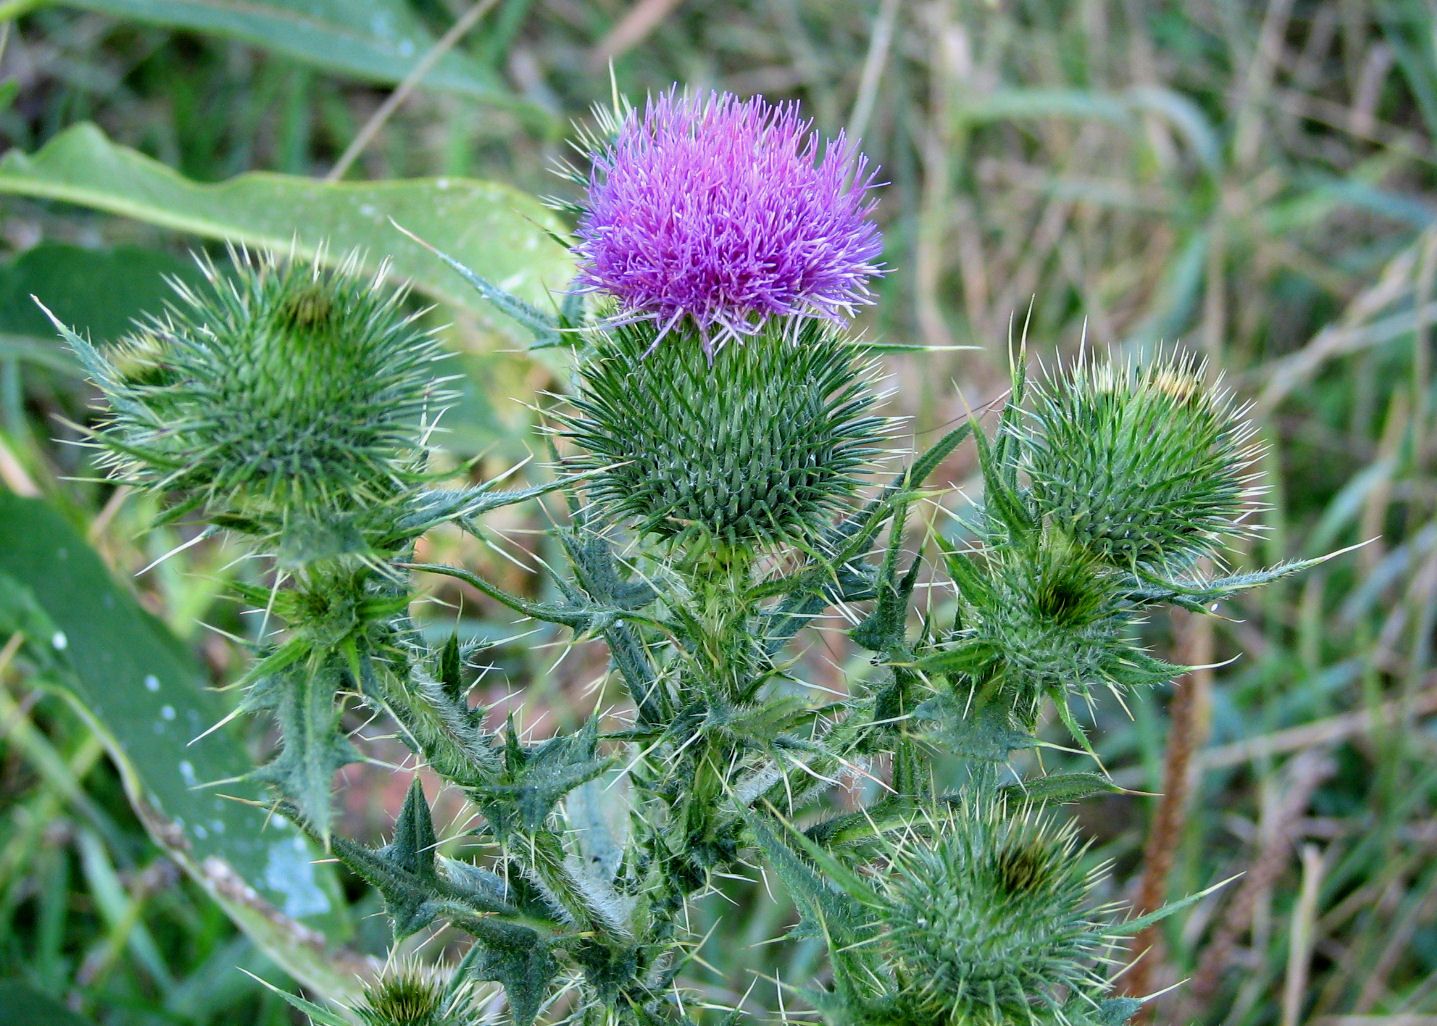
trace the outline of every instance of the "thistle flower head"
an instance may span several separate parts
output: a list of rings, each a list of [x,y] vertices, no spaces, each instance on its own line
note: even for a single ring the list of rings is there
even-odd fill
[[[1096,970],[1107,948],[1104,922],[1094,918],[1102,911],[1088,908],[1088,896],[1101,873],[1086,871],[1073,822],[1058,823],[1032,806],[1010,811],[1002,800],[978,799],[961,806],[933,837],[912,839],[898,851],[884,880],[885,896],[880,918],[902,990],[902,1003],[930,1022],[989,1024],[1066,1022],[1060,1015],[1076,994],[1099,995],[1108,987]]]
[[[402,310],[403,293],[356,274],[354,259],[335,271],[270,255],[237,254],[227,271],[205,262],[206,283],[194,290],[177,285],[177,300],[164,317],[151,320],[116,348],[102,354],[79,341],[77,347],[108,401],[111,415],[96,435],[115,478],[176,497],[178,512],[199,508],[217,525],[277,542],[282,554],[296,561],[366,550],[370,535],[394,515],[384,512],[418,480],[424,415],[442,396],[431,373],[438,343]]]
[[[1022,462],[1035,508],[1104,562],[1127,570],[1174,574],[1202,558],[1216,555],[1227,541],[1250,530],[1243,520],[1253,510],[1247,472],[1254,457],[1252,430],[1227,393],[1204,382],[1203,367],[1172,354],[1141,365],[1082,361],[1037,387]]]
[[[709,362],[691,331],[650,353],[650,335],[633,324],[605,333],[598,352],[583,366],[573,412],[563,417],[561,431],[582,449],[575,465],[596,472],[589,490],[596,504],[609,518],[632,521],[640,532],[671,538],[697,533],[726,544],[752,545],[814,536],[838,503],[858,487],[860,470],[876,457],[887,423],[871,413],[875,401],[869,368],[850,346],[819,321],[800,325],[796,344],[774,326]]]
[[[880,272],[881,236],[871,220],[873,172],[844,136],[821,143],[793,104],[772,105],[759,96],[742,101],[729,93],[695,97],[673,91],[650,100],[642,114],[629,113],[612,144],[593,153],[587,203],[577,229],[581,287],[617,298],[622,318],[653,322],[660,338],[685,318],[693,323],[710,353],[725,341],[754,335],[770,317],[817,317],[840,321],[871,300],[868,280]]]

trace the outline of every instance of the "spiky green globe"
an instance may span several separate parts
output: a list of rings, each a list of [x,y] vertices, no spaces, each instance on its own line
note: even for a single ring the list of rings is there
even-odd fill
[[[1144,653],[1133,640],[1135,612],[1124,599],[1116,571],[1060,532],[1047,531],[978,553],[955,556],[948,561],[958,588],[957,630],[942,642],[946,663],[959,670],[968,686],[995,689],[1009,704],[1016,724],[1030,730],[1046,696],[1066,703],[1069,693],[1086,698],[1095,686],[1119,692],[1167,681],[1178,669]]]
[[[1084,869],[1074,823],[1059,824],[1029,807],[1011,813],[1003,803],[984,799],[961,807],[942,827],[940,840],[913,840],[897,853],[885,879],[886,901],[880,917],[902,991],[902,1004],[915,1011],[914,1021],[973,1024],[1057,1023],[1064,1003],[1076,992],[1101,993],[1108,985],[1093,969],[1104,949],[1103,927],[1086,904],[1096,877]]]
[[[1251,508],[1247,472],[1252,461],[1251,430],[1227,393],[1211,387],[1203,380],[1203,368],[1173,354],[1141,365],[1081,362],[1037,387],[1022,459],[1034,506],[1101,559],[1124,569],[1173,573],[1219,551],[1227,541],[1246,530],[1242,521]]]
[[[700,534],[730,545],[762,544],[812,536],[827,520],[837,504],[859,486],[861,470],[877,456],[887,422],[871,413],[875,402],[869,367],[849,344],[820,322],[806,321],[788,334],[776,324],[741,344],[732,344],[709,357],[697,337],[674,333],[654,347],[654,327],[637,323],[608,331],[581,370],[580,387],[561,429],[581,450],[577,466],[595,472],[589,487],[596,506],[610,518],[632,522],[639,532],[670,538]]]
[[[404,962],[367,987],[362,1001],[353,1010],[362,1026],[477,1026],[481,1018],[474,1006],[471,987],[467,981],[452,982],[446,986],[431,969]]]
[[[206,282],[194,290],[177,285],[177,300],[164,317],[150,321],[112,351],[82,353],[109,401],[111,416],[97,434],[117,478],[173,496],[180,511],[199,509],[219,526],[277,540],[283,553],[298,558],[362,550],[391,502],[416,480],[423,416],[441,401],[432,372],[438,343],[403,310],[404,293],[357,274],[352,260],[338,270],[241,251],[224,271],[206,263]]]

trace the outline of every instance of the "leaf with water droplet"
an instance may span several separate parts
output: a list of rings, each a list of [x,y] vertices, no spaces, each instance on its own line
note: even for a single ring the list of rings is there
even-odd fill
[[[205,675],[193,656],[125,590],[118,586],[93,548],[55,511],[40,501],[0,492],[0,520],[7,540],[0,547],[0,633],[22,632],[27,638],[22,657],[35,669],[36,679],[66,697],[97,733],[119,769],[129,798],[157,843],[205,887],[257,944],[301,979],[338,997],[353,991],[356,965],[326,954],[298,923],[340,939],[352,929],[334,873],[296,829],[258,809],[230,800],[203,784],[239,778],[253,767],[238,737],[220,730],[191,745],[191,741],[222,718],[225,711],[217,694],[206,689]],[[235,782],[223,788],[232,795],[259,799],[259,789]]]

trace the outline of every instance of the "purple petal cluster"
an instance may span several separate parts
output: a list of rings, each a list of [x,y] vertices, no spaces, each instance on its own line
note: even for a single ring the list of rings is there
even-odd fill
[[[631,112],[611,145],[592,155],[588,203],[577,230],[581,288],[613,295],[620,303],[622,320],[653,320],[661,337],[688,317],[697,328],[707,350],[758,331],[769,317],[821,317],[843,322],[857,306],[872,302],[869,280],[880,272],[881,235],[871,219],[874,172],[843,136],[821,142],[793,103],[774,105],[757,96],[744,101],[728,93],[696,98],[673,91],[650,100],[641,114]]]

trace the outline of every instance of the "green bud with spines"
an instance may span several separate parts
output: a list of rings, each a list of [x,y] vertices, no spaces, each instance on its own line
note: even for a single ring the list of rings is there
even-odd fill
[[[815,537],[840,503],[860,486],[862,471],[878,457],[888,422],[873,414],[872,364],[827,324],[810,319],[791,326],[775,322],[752,338],[709,355],[698,339],[677,328],[656,346],[652,324],[631,324],[613,328],[600,335],[593,354],[582,366],[572,411],[562,415],[559,430],[581,450],[573,465],[595,473],[588,486],[595,506],[607,519],[630,522],[638,532],[668,539],[702,536],[725,546],[760,546]]]
[[[1204,366],[1172,353],[1141,363],[1096,362],[1087,357],[1033,387],[1020,465],[1027,478],[1033,508],[1102,560],[1125,570],[1173,576],[1204,557],[1216,556],[1228,542],[1252,530],[1243,522],[1253,509],[1248,470],[1256,455],[1250,426],[1228,392],[1204,381]]]
[[[1001,799],[967,799],[932,830],[916,830],[893,855],[888,872],[882,875],[883,902],[879,910],[880,927],[899,987],[897,1003],[911,1021],[997,1026],[1015,1023],[1061,1023],[1075,1000],[1096,1000],[1109,986],[1099,971],[1109,947],[1101,910],[1089,907],[1089,895],[1102,872],[1085,868],[1085,847],[1079,844],[1075,825],[1027,805],[1011,811]]]
[[[1087,701],[1094,687],[1105,687],[1117,693],[1169,680],[1180,669],[1149,656],[1139,648],[1133,636],[1138,614],[1126,600],[1118,572],[1057,530],[1043,529],[977,553],[951,553],[947,563],[959,590],[956,628],[923,663],[929,669],[951,672],[967,686],[1000,697],[1010,709],[1013,724],[1031,730],[1046,697],[1065,705],[1069,694]]]
[[[366,987],[364,998],[351,1010],[362,1026],[477,1026],[483,1020],[473,1001],[472,986],[466,978],[455,974],[444,980],[433,970],[415,962],[405,962],[391,969]]]
[[[202,260],[205,281],[195,289],[175,282],[176,300],[163,316],[150,320],[105,354],[79,342],[77,349],[109,401],[111,414],[95,436],[116,479],[173,496],[172,516],[199,509],[212,523],[275,545],[282,560],[294,564],[347,555],[370,555],[376,539],[390,534],[400,505],[422,478],[424,421],[447,399],[433,373],[439,343],[404,310],[405,291],[384,288],[379,277],[359,276],[355,257],[333,270],[300,260],[232,250],[232,266],[223,270]]]

